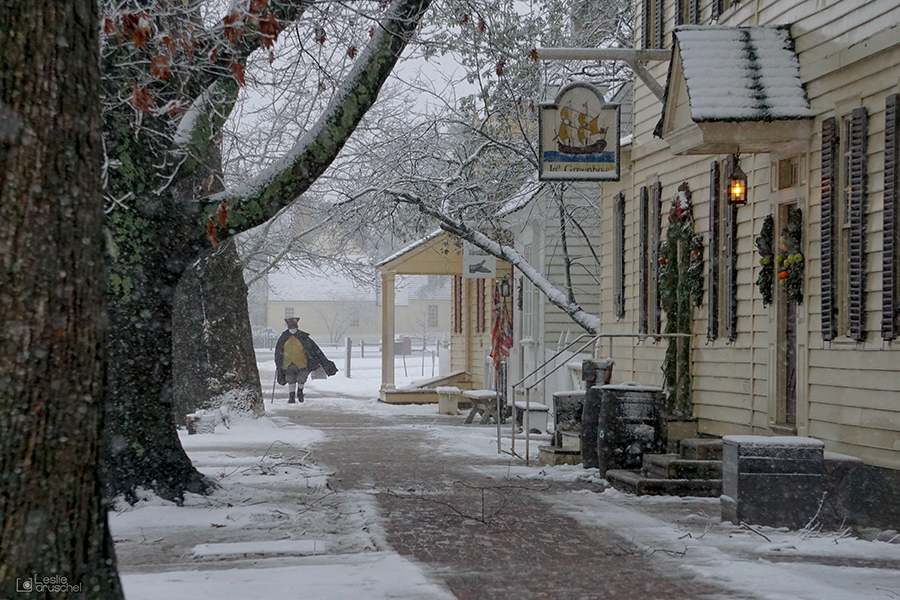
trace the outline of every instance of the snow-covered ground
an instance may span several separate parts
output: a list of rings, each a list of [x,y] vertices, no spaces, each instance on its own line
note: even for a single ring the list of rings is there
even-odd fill
[[[328,484],[329,473],[313,461],[309,450],[324,435],[317,430],[292,424],[279,416],[218,427],[214,433],[181,437],[196,467],[221,485],[210,497],[188,496],[181,507],[148,495],[133,507],[119,501],[110,517],[127,600],[195,600],[296,599],[378,599],[441,600],[455,597],[419,565],[396,554],[385,541],[375,491],[335,494]],[[627,551],[661,557],[674,569],[688,569],[725,588],[770,600],[900,599],[900,544],[857,539],[846,532],[794,532],[761,527],[742,527],[720,522],[718,499],[632,497],[607,488],[594,470],[565,466],[498,466],[492,476],[589,482],[595,490],[547,494],[548,510],[562,511],[589,527],[607,527],[620,533]],[[436,415],[436,406],[394,406],[377,403],[381,356],[353,357],[351,380],[344,377],[343,351],[326,349],[341,371],[336,377],[308,382],[309,394],[328,397],[328,406],[337,411],[363,411],[387,415]],[[438,445],[485,456],[497,453],[494,427],[448,428],[438,418],[426,429]],[[272,382],[271,352],[259,350],[258,359],[268,408]],[[420,365],[409,362],[406,370],[398,363],[397,386],[421,378]],[[872,568],[877,561],[888,561],[895,569]],[[536,457],[536,446],[546,439],[533,440],[532,457]]]

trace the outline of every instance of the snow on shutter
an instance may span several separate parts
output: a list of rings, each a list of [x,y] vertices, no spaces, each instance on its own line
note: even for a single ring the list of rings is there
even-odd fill
[[[886,101],[885,130],[885,146],[883,232],[882,306],[882,338],[889,341],[898,336],[900,308],[900,295],[898,289],[898,226],[898,175],[900,168],[900,109],[900,94],[889,95]]]
[[[867,150],[867,136],[868,116],[866,107],[860,107],[853,110],[851,122],[850,157],[850,172],[849,181],[851,187],[849,205],[849,319],[850,338],[862,342],[866,336],[865,324],[866,316],[865,304],[866,262],[866,226],[868,157]]]
[[[660,49],[664,48],[664,29],[665,13],[664,0],[655,0],[655,11],[654,18],[655,16],[654,46],[652,47]]]
[[[639,202],[640,220],[639,255],[638,259],[639,265],[639,310],[638,331],[642,334],[648,333],[649,276],[648,271],[649,247],[649,195],[647,186],[642,186],[640,190]]]
[[[690,0],[690,24],[700,24],[700,0]]]
[[[625,199],[624,194],[620,192],[615,198],[615,209],[614,258],[615,262],[614,266],[615,290],[614,298],[615,308],[615,315],[618,320],[624,317],[625,309],[625,287],[624,283],[625,275],[625,259],[624,255],[625,233]]]
[[[821,174],[821,278],[822,333],[823,340],[830,341],[836,337],[837,324],[835,294],[835,235],[837,190],[836,185],[838,150],[839,139],[837,133],[837,120],[831,117],[824,120],[822,125]]]
[[[653,0],[642,0],[642,9],[641,46],[643,49],[647,49],[651,48],[652,40],[651,41],[652,27],[652,4]]]
[[[710,221],[709,238],[710,242],[708,284],[708,325],[707,338],[712,341],[718,338],[719,315],[720,259],[721,242],[720,237],[721,215],[720,167],[718,161],[713,161],[710,166]]]
[[[652,233],[651,241],[652,255],[651,260],[652,276],[651,280],[653,288],[652,321],[652,333],[661,333],[661,310],[659,277],[660,263],[659,265],[661,240],[661,218],[662,188],[661,183],[657,181],[653,184],[652,189],[651,207],[652,215]]]
[[[725,219],[724,228],[725,232],[724,249],[725,275],[724,289],[725,307],[725,337],[730,341],[736,340],[737,336],[737,233],[736,205],[729,203],[725,210]],[[726,171],[729,178],[735,167],[734,155],[729,155],[726,166]]]

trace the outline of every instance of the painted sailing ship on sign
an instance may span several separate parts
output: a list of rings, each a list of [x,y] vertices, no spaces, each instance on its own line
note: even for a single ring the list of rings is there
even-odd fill
[[[619,109],[617,105],[606,104],[600,92],[592,86],[582,83],[574,83],[562,89],[555,103],[540,105],[540,178],[544,180],[619,180]]]

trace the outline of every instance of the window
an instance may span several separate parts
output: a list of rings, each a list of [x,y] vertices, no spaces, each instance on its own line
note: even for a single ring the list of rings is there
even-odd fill
[[[349,322],[349,327],[359,327],[360,325],[360,318],[358,312],[352,315],[351,316]]]
[[[615,215],[614,248],[615,255],[614,260],[614,292],[615,314],[617,320],[625,316],[625,260],[624,256],[625,234],[625,198],[623,193],[620,193],[615,196]]]
[[[713,161],[710,166],[710,223],[709,236],[710,244],[708,282],[708,327],[707,336],[708,340],[714,340],[718,338],[719,332],[720,275],[721,227],[721,187],[720,166],[718,161]]]
[[[294,307],[285,307],[285,319],[293,318],[294,316]]]
[[[427,305],[426,317],[426,321],[427,327],[431,329],[435,329],[439,327],[439,309],[438,305],[432,304]]]
[[[463,329],[463,292],[462,294],[463,278],[460,276],[453,276],[453,333],[462,333]]]
[[[644,49],[654,49],[663,48],[663,33],[664,11],[663,0],[643,0],[641,16],[642,18],[641,37],[642,35],[641,46]]]

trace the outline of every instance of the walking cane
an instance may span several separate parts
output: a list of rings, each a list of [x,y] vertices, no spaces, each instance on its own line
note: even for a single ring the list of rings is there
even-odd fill
[[[274,403],[274,397],[275,389],[277,381],[277,372],[276,370],[275,379],[273,382],[273,387],[271,399],[270,403]]]

